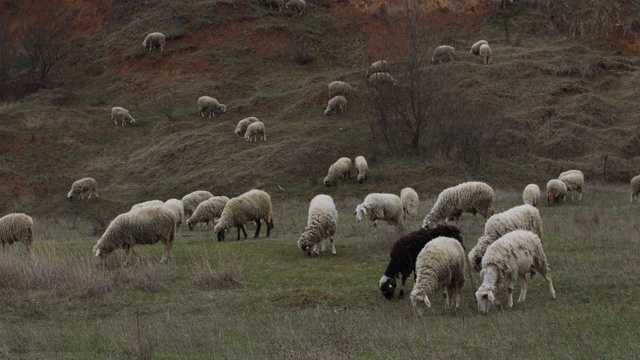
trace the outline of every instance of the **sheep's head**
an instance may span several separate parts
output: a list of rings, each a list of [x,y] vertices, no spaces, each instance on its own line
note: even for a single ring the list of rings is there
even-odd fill
[[[305,255],[310,256],[312,255],[313,245],[309,244],[309,243],[305,238],[305,233],[303,233],[303,234],[300,238],[297,243],[297,246]],[[305,232],[306,232],[308,228],[305,228]]]
[[[135,124],[136,120],[135,119],[131,117],[130,122],[131,125]]]
[[[391,300],[393,296],[396,286],[396,279],[383,275],[379,282],[379,287],[382,293],[386,299]]]
[[[96,265],[103,265],[104,263],[104,259],[108,256],[108,252],[100,248],[101,247],[97,244],[96,244],[93,249],[94,256]]]
[[[499,301],[495,298],[494,287],[490,288],[484,285],[482,285],[475,294],[477,302],[478,308],[479,313],[483,315],[487,314],[489,310],[491,305],[500,306]]]
[[[365,175],[361,174],[358,174],[357,179],[357,180],[359,183],[363,183],[365,179]]]
[[[195,225],[195,221],[194,221],[190,218],[188,219],[187,219],[186,223],[190,231],[192,231],[196,224]]]
[[[327,176],[323,181],[323,182],[326,187],[330,187],[336,185],[337,185],[337,179],[333,179],[329,176]]]
[[[218,109],[220,112],[225,113],[227,110],[226,105],[222,104],[219,104]]]
[[[432,219],[424,219],[422,227],[423,229],[427,230],[431,229],[435,229],[437,227],[437,223],[436,222],[431,220]]]
[[[413,308],[415,315],[419,317],[423,315],[427,309],[431,307],[430,301],[427,295],[420,290],[414,289],[411,293],[410,297]]]
[[[365,217],[367,211],[364,205],[362,204],[358,204],[354,212],[354,215],[356,215],[356,219],[357,221],[361,221],[364,215]]]
[[[74,195],[74,191],[72,190],[68,193],[67,197],[69,201],[71,201]]]

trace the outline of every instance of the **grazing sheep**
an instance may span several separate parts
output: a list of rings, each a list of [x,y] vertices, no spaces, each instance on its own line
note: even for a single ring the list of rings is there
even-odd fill
[[[498,286],[504,281],[508,288],[508,306],[513,307],[513,294],[515,281],[520,278],[522,287],[518,302],[524,302],[528,286],[528,280],[526,274],[530,273],[532,278],[537,271],[546,281],[553,300],[557,298],[554,290],[546,257],[541,241],[536,234],[525,230],[515,230],[503,236],[488,247],[482,262],[482,269],[480,273],[483,278],[483,282],[475,293],[479,312],[483,314],[487,314],[492,304],[499,305],[495,295]]]
[[[284,6],[284,0],[266,0],[266,3],[268,3],[270,7],[271,10],[274,3],[278,6],[279,12],[282,12],[282,10]]]
[[[209,222],[215,222],[220,217],[225,206],[229,200],[229,198],[225,196],[214,196],[198,204],[192,216],[187,219],[186,223],[190,231],[193,229],[197,223],[205,222],[205,230],[208,229]]]
[[[162,53],[165,45],[165,35],[159,32],[154,32],[149,34],[148,34],[142,44],[143,47],[145,48],[149,47],[149,51],[155,47],[159,47]]]
[[[198,190],[184,196],[181,200],[184,206],[184,213],[187,218],[191,217],[198,205],[202,202],[214,196],[213,194],[207,191]]]
[[[21,213],[11,213],[0,218],[0,241],[2,244],[3,250],[10,249],[5,246],[11,245],[15,242],[20,241],[24,243],[29,253],[32,253],[33,235],[33,219],[28,215]]]
[[[388,73],[389,69],[387,60],[380,60],[371,64],[368,69],[366,73],[366,77],[369,78],[372,74],[379,73]]]
[[[584,178],[584,173],[582,171],[573,169],[574,170],[568,170],[561,173],[558,177],[558,179],[565,176],[566,175],[572,173],[577,173],[583,176]]]
[[[307,225],[297,242],[298,248],[310,257],[312,250],[315,255],[319,255],[318,245],[321,245],[321,251],[325,252],[324,239],[329,238],[332,248],[332,254],[335,255],[336,253],[333,237],[336,231],[338,218],[338,212],[331,196],[321,194],[315,196],[310,202]]]
[[[464,275],[465,259],[465,251],[459,240],[446,237],[439,237],[428,242],[420,252],[416,260],[415,271],[417,276],[413,289],[410,295],[411,302],[416,316],[422,316],[426,310],[432,306],[429,297],[435,295],[439,290],[443,290],[443,295],[445,299],[445,311],[452,308],[452,299],[455,295],[455,308],[459,307],[461,291],[465,281]]]
[[[455,50],[452,46],[446,45],[437,46],[433,53],[431,60],[432,63],[437,63],[435,62],[442,63],[442,58],[449,59],[446,61],[454,61],[455,54]]]
[[[528,184],[524,189],[522,194],[523,202],[524,204],[528,204],[537,207],[538,201],[539,203],[540,193],[540,188],[535,184]]]
[[[565,172],[557,179],[565,183],[567,188],[567,192],[571,195],[571,199],[574,200],[573,191],[577,191],[578,195],[578,201],[581,201],[583,194],[585,185],[584,180],[584,175],[580,172]]]
[[[487,65],[492,63],[492,53],[491,49],[488,44],[484,44],[482,45],[481,45],[479,50],[479,54],[482,59],[484,64]]]
[[[389,224],[398,226],[401,230],[403,227],[403,207],[400,198],[394,194],[372,193],[367,195],[362,203],[358,204],[354,212],[357,221],[362,221],[363,216],[367,216],[373,223],[375,228],[377,225],[377,220],[381,220],[385,221]]]
[[[561,201],[566,201],[567,187],[565,183],[557,179],[553,179],[548,182],[546,186],[547,196],[547,201],[549,208],[552,204],[556,205]]]
[[[164,202],[164,206],[168,207],[169,209],[173,210],[176,216],[176,228],[179,229],[184,221],[184,205],[182,201],[174,198],[172,198]]]
[[[298,11],[300,12],[299,15],[300,15],[304,14],[306,6],[306,4],[304,0],[290,0],[286,5],[287,11],[291,6],[294,10],[296,15],[298,15]]]
[[[637,175],[631,179],[630,184],[631,193],[630,200],[632,204],[638,195],[640,192],[640,175]]]
[[[377,88],[378,88],[384,85],[388,85],[389,84],[394,86],[398,84],[397,80],[391,75],[389,73],[385,72],[378,72],[373,74],[368,78],[368,82],[372,87]]]
[[[481,40],[479,41],[478,41],[472,45],[470,52],[471,55],[480,55],[480,47],[484,44],[488,45],[488,42],[485,40]]]
[[[526,204],[514,207],[506,211],[491,216],[486,222],[483,236],[479,238],[476,246],[468,253],[468,259],[476,271],[480,271],[482,260],[488,246],[504,235],[515,230],[527,230],[532,232],[542,239],[543,230],[541,217],[539,210],[531,205]]]
[[[164,205],[164,202],[160,200],[151,200],[135,204],[131,207],[130,211],[133,211],[142,208],[151,206]]]
[[[200,113],[202,117],[208,116],[210,118],[215,117],[215,110],[222,113],[226,112],[226,105],[219,103],[217,99],[207,96],[201,96],[198,100],[199,113]]]
[[[328,89],[329,99],[330,99],[338,95],[341,95],[345,97],[355,95],[356,89],[352,87],[349,83],[341,81],[333,81],[328,85]]]
[[[357,158],[356,156],[354,163],[355,163],[355,167],[357,171],[357,180],[359,183],[363,183],[367,178],[368,169],[368,165],[366,159],[362,156],[358,156]]]
[[[396,287],[396,279],[402,274],[402,281],[399,293],[399,298],[402,299],[404,295],[404,288],[407,279],[415,269],[418,255],[425,245],[431,240],[441,236],[456,239],[462,244],[462,240],[459,228],[449,225],[439,225],[435,228],[426,230],[421,228],[418,230],[405,235],[398,239],[394,244],[391,250],[390,255],[391,259],[382,277],[379,282],[379,287],[385,298],[392,299],[394,291]]]
[[[134,245],[142,245],[153,244],[159,241],[163,243],[163,253],[160,262],[163,263],[172,259],[172,246],[175,238],[176,226],[176,217],[174,211],[163,205],[156,205],[154,206],[144,207],[131,212],[124,213],[117,216],[109,225],[94,247],[93,252],[98,264],[102,263],[107,256],[113,251],[119,248],[126,249],[126,258],[123,265],[128,265],[130,251],[135,252]]]
[[[323,115],[328,116],[332,113],[336,113],[337,114],[339,109],[339,113],[344,113],[346,111],[347,101],[345,97],[341,95],[339,95],[332,98],[328,101],[328,104],[326,110],[325,110]]]
[[[260,121],[252,123],[248,125],[244,137],[246,141],[250,142],[254,141],[256,142],[259,140],[266,141],[266,131],[264,123]]]
[[[214,233],[216,234],[218,241],[224,241],[226,230],[233,226],[237,227],[238,234],[236,239],[240,241],[240,230],[242,230],[245,238],[248,237],[243,227],[244,224],[251,221],[255,221],[257,225],[254,238],[258,238],[261,227],[261,219],[265,221],[267,228],[266,237],[270,237],[270,230],[274,227],[272,206],[270,196],[264,191],[253,189],[237,197],[230,199],[225,206],[219,220],[214,228]]]
[[[326,187],[337,186],[337,181],[341,178],[343,183],[348,179],[350,179],[350,176],[352,164],[351,159],[346,157],[341,157],[343,158],[338,159],[335,163],[331,165],[326,176],[323,181]]]
[[[98,199],[97,183],[95,179],[90,177],[86,177],[78,180],[73,183],[71,189],[67,195],[67,198],[71,201],[73,197],[79,195],[81,199],[84,199],[84,193],[89,192],[88,200],[92,196],[90,195],[95,195]]]
[[[240,137],[244,137],[245,134],[248,126],[252,123],[258,122],[259,120],[258,118],[254,117],[249,117],[239,121],[235,130],[235,134]]]
[[[130,115],[129,111],[121,107],[113,107],[111,111],[111,118],[117,126],[119,118],[121,121],[121,125],[125,125],[127,120],[128,120],[131,125],[135,124],[135,119]]]
[[[464,212],[470,213],[474,215],[479,214],[486,219],[493,215],[494,191],[490,186],[482,182],[465,182],[453,187],[448,188],[444,190],[439,194],[436,202],[429,213],[424,219],[422,228],[434,228],[439,220],[450,221],[457,221]]]
[[[402,202],[403,206],[403,212],[405,220],[409,215],[412,220],[416,218],[418,210],[419,198],[417,192],[413,189],[409,187],[401,189],[400,198]]]

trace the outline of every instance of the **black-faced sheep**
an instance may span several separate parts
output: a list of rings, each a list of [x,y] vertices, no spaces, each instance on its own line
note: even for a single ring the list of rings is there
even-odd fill
[[[452,46],[446,45],[437,46],[433,53],[431,60],[432,63],[442,63],[442,60],[445,59],[452,62],[455,60],[455,50]]]
[[[165,35],[159,32],[154,32],[149,34],[148,34],[142,44],[142,46],[146,48],[149,47],[150,50],[155,48],[153,47],[159,47],[162,53],[165,45]]]
[[[79,195],[81,199],[84,199],[84,194],[89,192],[88,200],[93,195],[95,195],[97,199],[98,197],[97,183],[95,179],[90,177],[86,177],[78,180],[73,183],[71,189],[67,195],[67,198],[71,201],[75,197]]]
[[[311,256],[312,251],[315,255],[319,255],[320,250],[325,252],[324,239],[329,238],[332,248],[332,255],[336,254],[333,235],[334,236],[337,228],[338,216],[338,212],[332,198],[327,195],[321,194],[315,196],[310,202],[307,225],[297,242],[297,247],[307,255]],[[318,245],[321,245],[321,249],[318,249]]]
[[[579,170],[575,170],[562,173],[557,179],[561,181],[567,186],[567,191],[570,195],[572,200],[574,200],[573,191],[575,190],[578,194],[578,201],[582,200],[585,184],[584,179],[584,175]]]
[[[368,164],[366,160],[363,156],[359,156],[355,158],[355,167],[357,171],[357,180],[359,183],[363,183],[367,178],[368,168]]]
[[[235,130],[235,134],[240,137],[244,137],[245,134],[248,126],[252,123],[258,122],[259,120],[258,118],[254,117],[249,117],[239,121]]]
[[[344,96],[340,95],[336,96],[335,96],[328,101],[328,103],[327,107],[324,112],[324,116],[328,116],[333,113],[337,114],[338,112],[342,114],[346,111],[347,101],[347,100]]]
[[[255,141],[256,142],[259,140],[266,141],[266,131],[264,123],[260,121],[252,123],[248,125],[246,131],[244,135],[244,139],[249,142]]]
[[[198,100],[199,113],[200,113],[202,117],[208,116],[210,118],[215,117],[215,112],[219,112],[223,113],[226,112],[226,105],[219,103],[217,99],[207,96],[201,96]]]
[[[482,40],[478,41],[472,45],[470,52],[471,55],[480,55],[480,48],[483,44],[487,44],[488,46],[488,42],[485,40]]]
[[[124,125],[128,121],[131,125],[135,124],[135,120],[130,114],[128,110],[121,107],[113,107],[111,111],[111,118],[117,126],[119,120],[121,120],[121,124]]]
[[[630,181],[630,189],[631,193],[630,198],[630,202],[633,203],[635,199],[640,193],[640,175],[638,175],[633,177]]]
[[[224,241],[226,230],[232,227],[237,227],[238,231],[237,240],[240,240],[240,230],[242,229],[246,239],[247,235],[242,227],[246,222],[255,221],[257,225],[254,238],[258,238],[261,227],[261,220],[264,220],[267,226],[266,237],[270,237],[270,230],[274,227],[272,206],[270,196],[264,191],[253,189],[237,197],[230,199],[225,206],[218,222],[214,228],[214,233],[216,234],[218,241]]]
[[[323,182],[326,187],[337,186],[338,179],[342,179],[343,184],[347,179],[350,179],[350,175],[351,171],[352,163],[351,159],[347,157],[342,157],[329,167],[328,173]]]
[[[181,200],[184,206],[184,211],[186,218],[191,217],[193,213],[199,204],[204,201],[214,196],[209,191],[198,190],[184,196]]]
[[[214,196],[198,204],[192,216],[187,219],[186,223],[190,231],[200,222],[205,222],[205,230],[208,229],[209,222],[213,223],[220,217],[225,206],[229,200],[229,198],[225,196]]]
[[[529,184],[524,188],[522,196],[524,205],[525,204],[532,205],[532,206],[537,207],[540,197],[540,188],[535,184]]]
[[[8,249],[6,246],[11,245],[15,242],[20,241],[24,243],[29,253],[32,253],[33,239],[33,219],[28,215],[21,213],[11,213],[0,218],[0,241],[2,244],[3,250]]]
[[[414,189],[408,187],[402,189],[400,193],[400,198],[403,204],[404,218],[410,217],[413,221],[416,218],[418,210],[419,201],[419,197],[417,193]]]
[[[290,7],[294,9],[295,14],[298,15],[298,11],[300,16],[301,15],[305,13],[306,4],[304,0],[291,0],[286,4],[286,8],[289,10]]]
[[[380,60],[371,64],[368,69],[366,73],[366,77],[368,78],[372,75],[376,73],[387,73],[389,72],[389,68],[388,63],[386,60]]]
[[[400,199],[396,194],[373,193],[367,195],[362,203],[358,204],[354,212],[357,221],[361,221],[364,216],[368,217],[373,223],[374,227],[377,226],[377,220],[385,221],[390,225],[398,226],[401,230],[403,227],[403,207]]]
[[[548,206],[555,205],[562,201],[566,201],[567,187],[565,183],[557,179],[552,179],[546,184],[547,200]]]
[[[423,228],[432,228],[436,226],[437,222],[441,220],[448,221],[457,221],[463,213],[479,214],[486,219],[493,215],[494,191],[490,186],[482,182],[467,182],[443,190],[439,195],[436,202],[429,213],[424,219],[423,224]]]
[[[334,97],[340,95],[347,97],[355,95],[356,89],[352,87],[349,83],[342,81],[333,81],[328,85],[328,89],[329,99]]]

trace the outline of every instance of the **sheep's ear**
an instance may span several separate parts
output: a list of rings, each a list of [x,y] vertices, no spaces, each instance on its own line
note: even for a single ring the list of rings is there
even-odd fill
[[[424,302],[429,309],[431,307],[431,303],[427,296],[425,294],[424,301]]]

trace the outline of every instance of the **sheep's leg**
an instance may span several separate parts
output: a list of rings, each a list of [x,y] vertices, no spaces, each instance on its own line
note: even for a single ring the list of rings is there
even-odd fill
[[[325,250],[325,240],[321,240],[319,244],[320,244],[320,250],[321,252],[325,252],[326,248]]]
[[[551,297],[554,301],[556,298],[556,293],[554,289],[551,277],[548,273],[545,272],[543,275],[541,272],[541,274],[547,283],[548,285],[551,296]]]
[[[168,242],[163,242],[163,251],[160,263],[164,263],[168,262],[171,258],[172,243],[167,241]]]
[[[208,230],[209,220],[205,220],[205,224],[204,229],[206,231]]]
[[[512,307],[513,305],[513,298],[514,286],[514,282],[511,278],[509,281],[508,288],[508,307]]]
[[[457,309],[458,309],[460,304],[461,294],[461,292],[459,288],[455,291],[456,298],[455,303],[456,310]]]
[[[399,299],[402,299],[404,296],[404,289],[408,275],[406,275],[402,274],[402,278],[401,285],[399,293]],[[414,282],[415,280],[415,273],[414,275]]]
[[[583,191],[580,189],[578,192],[578,201],[581,202],[583,194]]]
[[[330,240],[332,248],[332,255],[336,255],[336,251],[334,243],[334,241],[333,237],[330,237]]]
[[[522,287],[520,295],[518,301],[518,303],[523,302],[525,301],[527,289],[528,289],[528,281],[527,279],[526,274],[522,276],[520,276]]]
[[[256,230],[254,237],[254,238],[258,238],[261,227],[261,222],[259,218],[256,222],[257,223]],[[267,226],[268,228],[268,225]]]

